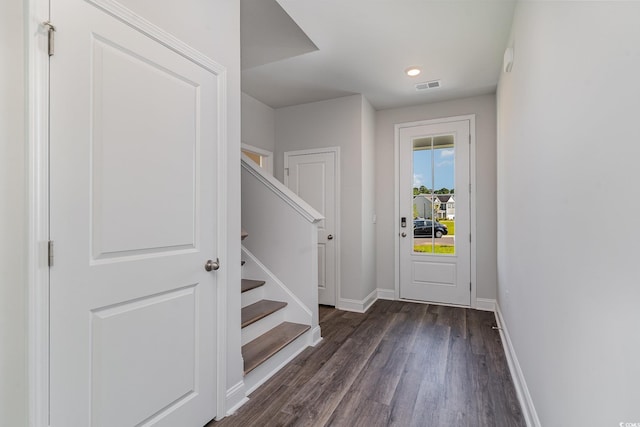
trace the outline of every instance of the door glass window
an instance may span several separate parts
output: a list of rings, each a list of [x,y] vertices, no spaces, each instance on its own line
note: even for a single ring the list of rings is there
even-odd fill
[[[455,139],[453,134],[443,135],[422,137],[413,139],[413,252],[418,253],[424,253],[446,255],[455,255]]]

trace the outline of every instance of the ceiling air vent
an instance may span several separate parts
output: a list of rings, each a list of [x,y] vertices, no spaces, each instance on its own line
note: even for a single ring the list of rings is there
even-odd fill
[[[439,80],[435,80],[433,81],[425,82],[416,84],[416,90],[420,91],[424,90],[431,89],[439,88],[441,85],[441,81]]]

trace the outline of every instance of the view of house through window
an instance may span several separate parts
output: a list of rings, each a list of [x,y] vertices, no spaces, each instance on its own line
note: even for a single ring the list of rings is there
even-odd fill
[[[413,142],[413,242],[414,252],[449,255],[455,253],[455,160],[454,135],[445,135],[416,138]]]

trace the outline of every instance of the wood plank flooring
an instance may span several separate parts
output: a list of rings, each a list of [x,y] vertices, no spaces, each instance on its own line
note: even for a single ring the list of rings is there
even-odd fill
[[[512,382],[498,332],[491,327],[496,325],[493,313],[458,308],[393,301],[378,300],[366,314],[350,313],[322,306],[320,310],[320,322],[324,340],[315,347],[307,349],[276,375],[249,396],[250,400],[234,415],[217,422],[211,422],[205,427],[252,426],[360,426],[445,427],[456,426],[519,427],[525,424]]]

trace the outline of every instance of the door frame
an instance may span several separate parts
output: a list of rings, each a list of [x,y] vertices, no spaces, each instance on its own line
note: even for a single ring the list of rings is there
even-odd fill
[[[396,300],[405,300],[400,298],[400,248],[399,237],[401,232],[400,227],[400,215],[399,211],[400,201],[400,130],[404,128],[461,121],[469,121],[470,139],[469,161],[470,195],[469,201],[470,207],[470,230],[471,234],[470,261],[471,269],[470,273],[471,283],[470,308],[478,308],[477,295],[476,264],[477,255],[476,248],[476,146],[476,135],[475,114],[466,115],[399,123],[394,125],[394,219],[395,223],[394,228],[395,235],[394,242],[394,266],[395,270],[394,279],[395,284],[394,295]]]
[[[340,249],[341,245],[341,223],[340,219],[341,205],[341,188],[340,171],[341,167],[340,154],[340,147],[336,146],[332,147],[320,148],[315,149],[295,150],[286,151],[283,155],[284,159],[283,166],[283,182],[287,187],[288,176],[287,172],[289,160],[289,156],[311,154],[334,153],[336,163],[335,168],[335,210],[334,214],[336,235],[334,239],[335,243],[335,287],[336,285],[334,307],[338,307],[338,303],[341,295],[341,253]]]
[[[27,236],[26,270],[27,274],[27,414],[29,427],[49,426],[49,338],[49,260],[48,243],[50,234],[49,225],[49,92],[49,58],[47,44],[47,33],[42,23],[50,19],[50,0],[28,0],[24,20],[27,63],[26,90],[26,120]],[[218,120],[217,175],[218,193],[217,208],[218,224],[216,248],[216,257],[229,264],[217,271],[216,314],[216,420],[226,416],[227,386],[227,291],[232,265],[229,261],[227,224],[230,216],[227,210],[229,203],[229,189],[226,183],[230,174],[228,162],[232,157],[226,143],[228,135],[227,94],[227,71],[224,67],[160,28],[139,17],[118,3],[107,0],[87,0],[96,6],[183,56],[218,75]]]

